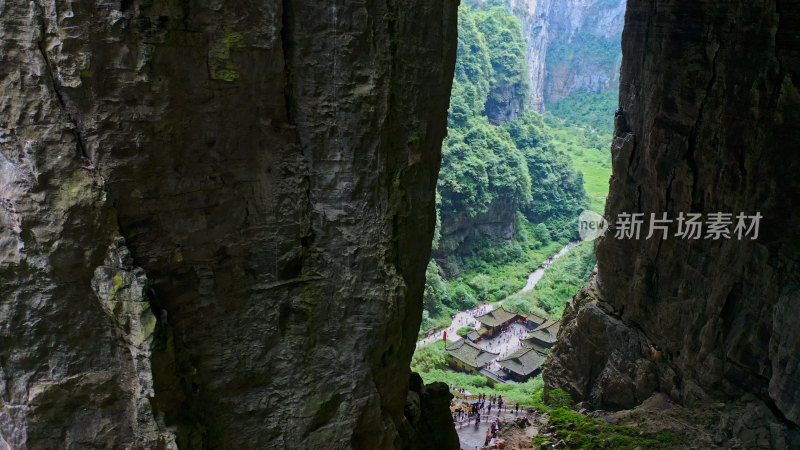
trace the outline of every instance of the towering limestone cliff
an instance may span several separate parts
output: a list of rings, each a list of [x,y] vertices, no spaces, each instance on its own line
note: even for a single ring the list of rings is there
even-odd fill
[[[529,108],[541,112],[546,109],[546,104],[559,100],[575,92],[599,92],[617,87],[619,67],[619,43],[623,25],[626,0],[507,0],[510,8],[522,22],[524,33],[527,39],[527,59],[530,87]]]
[[[548,19],[549,43],[546,59],[546,71],[543,89],[545,103],[549,104],[576,92],[598,92],[617,88],[619,80],[620,42],[626,6],[626,0],[568,0],[564,1],[553,1]]]
[[[758,239],[699,239],[615,239],[612,231],[597,241],[598,277],[576,299],[543,374],[547,387],[567,389],[575,399],[603,409],[630,408],[658,390],[687,405],[708,399],[758,398],[780,420],[800,424],[800,336],[796,322],[800,314],[800,188],[798,148],[800,144],[800,91],[797,84],[800,74],[800,5],[784,0],[725,2],[712,1],[676,2],[629,1],[623,43],[620,107],[612,151],[614,164],[606,215],[613,221],[621,212],[667,214],[724,212],[736,214],[763,215]],[[771,437],[765,442],[779,449],[781,441]],[[744,447],[763,445],[743,438]]]
[[[268,1],[183,1],[116,0],[102,3],[53,0],[0,2],[0,423],[0,442],[15,448],[157,448],[178,444],[183,448],[390,448],[413,444],[414,433],[404,415],[409,382],[409,363],[420,323],[422,291],[434,225],[434,195],[456,50],[456,1],[321,2],[316,0]],[[427,403],[431,393],[416,385],[413,397]]]

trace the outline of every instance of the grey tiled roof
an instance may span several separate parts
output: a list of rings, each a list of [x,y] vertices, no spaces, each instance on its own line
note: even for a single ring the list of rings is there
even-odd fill
[[[458,360],[472,367],[477,368],[482,367],[500,354],[487,351],[479,347],[479,346],[468,339],[461,339],[445,347],[449,355]]]
[[[506,310],[502,307],[493,310],[486,314],[474,318],[484,325],[488,327],[496,327],[501,325],[507,322],[517,316],[517,314]]]
[[[506,369],[517,374],[525,376],[529,375],[536,371],[542,364],[547,356],[540,353],[535,348],[522,347],[504,359],[499,361],[499,364]]]

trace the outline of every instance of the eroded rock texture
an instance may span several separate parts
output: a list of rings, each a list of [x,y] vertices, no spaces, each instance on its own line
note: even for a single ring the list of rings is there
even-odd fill
[[[763,214],[759,237],[756,241],[731,239],[616,240],[609,234],[597,243],[598,279],[575,299],[590,305],[572,313],[573,321],[562,328],[561,341],[554,348],[543,377],[549,387],[561,387],[598,408],[628,408],[659,390],[686,404],[712,397],[725,399],[751,393],[771,407],[777,416],[800,424],[800,340],[797,330],[800,278],[800,156],[800,94],[797,83],[800,76],[800,4],[791,1],[737,2],[629,0],[624,33],[620,104],[613,147],[613,174],[606,215],[613,220],[620,212],[667,213],[674,218],[681,212]]]
[[[600,61],[590,52],[574,56],[575,50],[584,49],[591,45],[597,45],[605,39],[618,42],[622,30],[625,7],[625,0],[506,0],[510,10],[520,19],[527,42],[526,57],[528,68],[530,91],[527,108],[544,113],[546,103],[552,103],[576,92],[600,92],[617,87],[619,66],[617,61]],[[487,0],[475,0],[484,4]],[[560,53],[553,58],[552,52]]]
[[[454,61],[457,2],[391,1],[118,1],[16,0],[0,2],[0,342],[0,436],[15,448],[138,447],[229,448],[391,448],[397,446],[408,385],[408,367],[420,320],[422,291],[434,225],[434,195]],[[152,379],[143,371],[142,355],[152,350]],[[159,324],[138,323],[154,315]]]

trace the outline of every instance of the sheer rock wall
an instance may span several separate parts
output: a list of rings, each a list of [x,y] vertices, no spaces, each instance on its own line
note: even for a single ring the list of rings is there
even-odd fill
[[[567,57],[557,65],[547,66],[547,55],[550,48],[556,43],[564,44],[572,42],[580,32],[589,35],[594,39],[603,38],[618,39],[622,29],[625,6],[625,0],[507,0],[509,7],[520,20],[523,27],[523,33],[527,40],[526,57],[528,68],[530,91],[527,108],[544,113],[546,103],[557,101],[575,92],[601,92],[615,87],[618,81],[619,65],[601,65],[578,58]],[[482,3],[486,0],[475,0]]]
[[[748,393],[767,403],[778,417],[799,424],[800,340],[795,322],[800,318],[800,156],[800,90],[800,3],[778,0],[749,2],[630,0],[628,4],[624,34],[620,102],[613,145],[613,173],[605,216],[613,221],[621,212],[667,214],[725,212],[763,215],[758,240],[676,238],[641,240],[614,239],[612,231],[597,242],[598,280],[575,299],[590,305],[571,314],[543,372],[547,388],[565,388],[579,401],[587,401],[597,408],[629,408],[659,390],[686,404],[711,398],[733,399]]]
[[[420,320],[423,283],[434,225],[434,195],[455,57],[457,1],[196,1],[119,0],[96,2],[10,0],[0,3],[0,355],[0,438],[15,448],[125,447],[242,448],[397,448],[409,380],[409,364]],[[129,255],[113,262],[123,243]]]

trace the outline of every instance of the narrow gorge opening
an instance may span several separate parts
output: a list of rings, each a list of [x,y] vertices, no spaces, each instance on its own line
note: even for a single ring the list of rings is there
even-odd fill
[[[495,408],[494,418],[498,418],[497,401],[502,398],[506,408],[530,408],[542,402],[541,369],[556,338],[565,305],[588,280],[596,263],[592,239],[581,240],[577,219],[586,210],[602,216],[611,173],[611,145],[622,55],[620,45],[626,1],[555,2],[475,1],[462,2],[459,11],[457,59],[437,192],[437,219],[432,255],[426,273],[423,318],[412,366],[427,384],[438,380],[449,385],[456,396],[454,414],[463,447],[483,444],[484,430],[472,431],[476,419],[463,411],[484,395],[496,400],[484,403],[483,415]]]
[[[785,17],[798,17],[775,2],[731,8],[702,1],[692,6],[608,0],[542,2],[464,1],[459,10],[457,58],[437,193],[437,220],[431,260],[427,268],[422,325],[411,367],[425,383],[445,382],[453,396],[449,409],[463,448],[503,447],[640,448],[730,447],[793,448],[800,444],[797,422],[798,389],[790,383],[796,370],[797,334],[786,330],[787,316],[797,319],[797,232],[790,224],[797,216],[788,169],[765,169],[758,158],[798,165],[784,147],[798,145],[797,114],[790,105],[798,95],[791,78],[800,39]],[[729,64],[743,51],[754,61],[735,69]],[[761,218],[773,229],[759,234]],[[749,92],[749,108],[737,99]],[[767,192],[770,183],[787,189]],[[743,23],[741,32],[731,33],[735,23]]]
[[[457,449],[456,423],[470,427],[463,445],[515,448],[800,448],[800,176],[800,28],[800,3],[789,0],[506,0],[464,0],[458,17],[459,0],[108,1],[0,1],[0,367],[0,448],[74,448]],[[582,210],[604,213],[616,225],[593,242],[567,247],[580,233],[574,218]],[[480,394],[486,415],[468,415],[477,398]],[[643,237],[657,220],[664,239]],[[610,181],[608,145],[612,112],[614,117]],[[494,437],[490,422],[500,417],[503,427]]]

